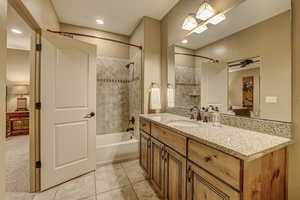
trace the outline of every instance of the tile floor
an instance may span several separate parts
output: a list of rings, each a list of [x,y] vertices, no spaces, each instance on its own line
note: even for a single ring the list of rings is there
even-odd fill
[[[138,160],[133,160],[131,161],[124,162],[117,164],[107,165],[99,167],[98,166],[96,171],[71,181],[52,189],[42,193],[33,194],[27,193],[17,193],[11,192],[7,194],[7,200],[159,200],[159,199],[145,178],[145,172],[140,168]]]

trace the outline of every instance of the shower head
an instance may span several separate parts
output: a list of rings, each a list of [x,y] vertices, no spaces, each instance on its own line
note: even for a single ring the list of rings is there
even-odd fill
[[[128,63],[127,65],[124,66],[129,69],[130,65],[134,65],[134,62],[130,62],[132,63]]]

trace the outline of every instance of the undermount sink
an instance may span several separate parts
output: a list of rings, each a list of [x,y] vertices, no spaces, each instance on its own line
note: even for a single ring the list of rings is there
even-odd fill
[[[177,121],[172,121],[167,124],[169,125],[174,126],[189,127],[197,127],[201,125],[199,122],[192,121],[186,120],[175,120]]]

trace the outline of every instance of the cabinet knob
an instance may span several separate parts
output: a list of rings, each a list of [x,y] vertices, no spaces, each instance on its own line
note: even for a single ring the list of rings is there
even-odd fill
[[[204,160],[207,162],[211,161],[213,159],[209,156],[205,157],[204,156]]]
[[[161,159],[164,160],[164,151],[162,147],[161,152]]]

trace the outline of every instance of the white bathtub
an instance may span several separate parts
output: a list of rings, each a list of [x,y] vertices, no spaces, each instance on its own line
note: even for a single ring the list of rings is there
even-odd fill
[[[99,165],[127,160],[132,159],[138,158],[138,140],[133,138],[132,140],[131,135],[129,132],[122,132],[120,133],[116,133],[101,135],[97,135],[96,138],[96,163]]]

